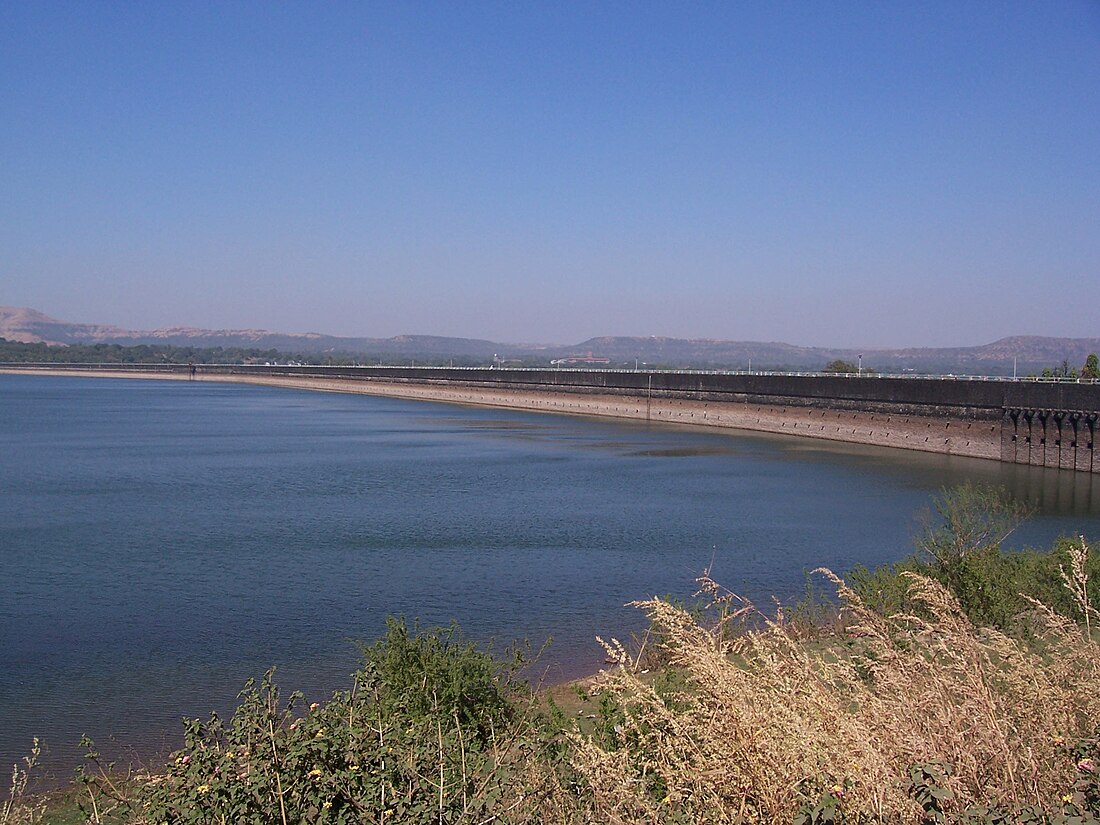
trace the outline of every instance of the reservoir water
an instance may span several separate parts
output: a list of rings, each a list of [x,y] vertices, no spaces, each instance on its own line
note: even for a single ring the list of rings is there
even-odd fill
[[[0,376],[0,770],[28,751],[33,736],[42,737],[51,767],[67,778],[81,733],[92,735],[105,753],[149,755],[179,743],[179,718],[229,710],[243,681],[277,664],[279,684],[320,697],[344,685],[357,660],[355,640],[374,640],[392,613],[430,625],[457,623],[478,640],[554,639],[540,663],[554,680],[591,672],[604,660],[594,635],[628,637],[643,621],[625,602],[653,595],[691,596],[695,579],[708,565],[723,585],[760,601],[798,596],[808,570],[824,564],[838,571],[900,559],[911,550],[917,515],[941,488],[971,480],[1001,484],[1039,509],[1012,541],[1044,547],[1060,534],[1100,535],[1100,485],[1096,478],[1054,470],[807,440],[281,389],[196,382]]]

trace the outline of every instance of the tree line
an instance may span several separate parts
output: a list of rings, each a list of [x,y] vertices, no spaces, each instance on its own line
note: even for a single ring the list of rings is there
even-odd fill
[[[1041,375],[1046,378],[1069,378],[1100,379],[1100,362],[1096,353],[1091,353],[1087,358],[1085,363],[1079,370],[1070,366],[1068,359],[1064,359],[1062,364],[1052,368],[1044,368]]]
[[[443,358],[437,355],[395,357],[387,354],[334,352],[324,353],[285,352],[272,348],[267,349],[234,347],[204,347],[155,344],[122,345],[118,344],[60,345],[15,342],[0,338],[0,363],[54,363],[63,364],[86,363],[129,364],[231,364],[296,363],[308,365],[345,366],[374,364],[432,366],[485,366],[484,360],[469,358]]]

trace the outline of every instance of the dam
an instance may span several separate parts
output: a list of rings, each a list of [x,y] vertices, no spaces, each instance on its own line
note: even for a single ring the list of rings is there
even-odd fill
[[[71,374],[260,383],[315,390],[359,393],[575,415],[608,416],[687,425],[740,429],[932,452],[1092,473],[1100,472],[1095,448],[1100,412],[1100,381],[940,377],[586,369],[410,367],[376,366],[229,365],[59,364],[0,364],[0,372]]]

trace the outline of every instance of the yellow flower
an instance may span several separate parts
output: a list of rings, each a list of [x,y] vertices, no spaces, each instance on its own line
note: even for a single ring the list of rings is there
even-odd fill
[[[232,750],[227,750],[223,756],[227,759],[232,759],[234,758],[234,754]]]
[[[322,772],[319,768],[315,768],[308,772],[308,777],[315,778],[321,776]]]
[[[324,809],[328,809],[332,807],[332,802],[330,801],[325,801],[322,806]]]
[[[1073,801],[1073,794],[1064,794],[1061,801],[1065,804],[1071,804]]]
[[[326,731],[327,730],[323,727],[319,729],[315,735],[315,738],[319,738],[323,737]]]
[[[349,771],[355,772],[360,770],[360,767],[357,765],[353,765],[349,766]]]
[[[198,793],[203,794],[209,792],[210,788],[210,784],[202,784],[197,789]]]

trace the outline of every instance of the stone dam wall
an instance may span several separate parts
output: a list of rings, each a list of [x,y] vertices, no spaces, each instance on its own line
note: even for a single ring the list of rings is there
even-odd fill
[[[1100,383],[924,378],[592,370],[378,367],[231,366],[197,366],[194,380],[243,382],[580,415],[608,416],[700,426],[733,428],[942,453],[1094,473],[1100,472],[1100,460],[1095,459],[1100,405]],[[175,365],[4,365],[2,371],[190,379],[189,367]]]

